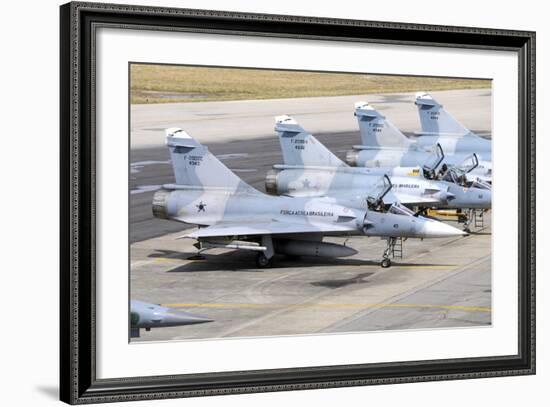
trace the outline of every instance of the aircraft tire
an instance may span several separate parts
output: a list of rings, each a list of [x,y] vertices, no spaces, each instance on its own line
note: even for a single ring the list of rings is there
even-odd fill
[[[256,266],[259,268],[266,268],[271,266],[272,260],[267,258],[263,253],[258,253],[256,257]]]

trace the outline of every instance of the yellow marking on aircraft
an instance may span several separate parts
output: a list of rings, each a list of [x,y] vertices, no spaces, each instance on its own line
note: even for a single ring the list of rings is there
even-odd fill
[[[178,308],[245,308],[268,309],[286,308],[305,309],[309,308],[332,309],[357,309],[380,308],[420,308],[429,309],[458,310],[472,312],[491,312],[491,307],[454,305],[440,305],[418,304],[332,304],[263,304],[241,303],[178,303],[174,304],[161,304],[164,306]]]

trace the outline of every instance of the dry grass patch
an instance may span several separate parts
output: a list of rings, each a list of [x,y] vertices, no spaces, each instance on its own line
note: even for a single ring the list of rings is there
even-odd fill
[[[453,89],[488,88],[492,83],[488,80],[480,80],[358,74],[348,74],[225,68],[213,68],[161,65],[146,65],[132,64],[131,69],[131,104],[146,103],[188,102],[267,99],[324,96],[334,96],[373,93],[409,92],[421,90],[431,91]]]

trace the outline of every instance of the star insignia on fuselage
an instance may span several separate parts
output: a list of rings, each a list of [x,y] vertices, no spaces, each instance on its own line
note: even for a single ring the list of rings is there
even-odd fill
[[[302,182],[304,188],[306,189],[310,188],[311,184],[310,180],[308,179],[304,179]]]
[[[207,205],[201,201],[198,205],[194,205],[198,208],[198,212],[205,212],[205,209]]]

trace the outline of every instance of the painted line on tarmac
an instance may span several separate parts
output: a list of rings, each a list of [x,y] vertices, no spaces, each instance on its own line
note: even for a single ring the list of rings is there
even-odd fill
[[[489,255],[479,258],[453,271],[426,283],[406,292],[396,295],[393,297],[388,298],[388,303],[393,304],[397,307],[401,304],[397,303],[417,293],[460,274],[486,261],[491,260],[491,253]],[[333,330],[346,325],[352,322],[376,312],[377,308],[370,308],[352,315],[325,328],[322,332],[332,332]],[[491,307],[475,307],[478,308],[485,308],[491,312]]]
[[[174,304],[162,304],[163,306],[177,308],[210,308],[233,309],[245,308],[256,309],[346,309],[359,309],[382,308],[415,308],[434,309],[457,310],[472,312],[484,312],[489,313],[492,311],[491,307],[475,306],[449,305],[413,304],[395,304],[391,303],[355,304],[351,303],[347,304],[266,304],[240,303],[176,303]]]

